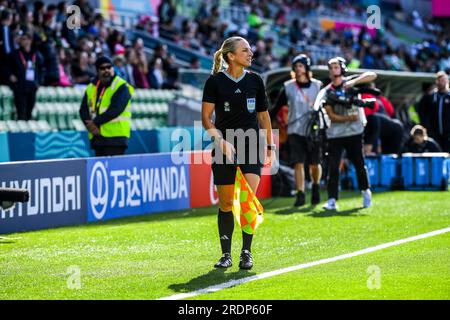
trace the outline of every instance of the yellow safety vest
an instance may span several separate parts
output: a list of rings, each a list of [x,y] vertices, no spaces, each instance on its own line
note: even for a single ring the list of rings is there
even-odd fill
[[[86,92],[87,98],[87,103],[93,118],[98,115],[103,113],[108,109],[111,104],[111,99],[115,92],[123,85],[127,85],[131,96],[135,89],[123,79],[116,75],[108,88],[102,90],[103,92],[98,93],[97,91],[99,83],[95,84],[91,83],[87,86]],[[100,135],[104,137],[130,137],[131,123],[131,98],[124,111],[117,117],[108,122],[105,123],[100,126]],[[97,111],[96,108],[97,94],[103,95],[99,99],[100,104]],[[89,139],[92,139],[93,135],[89,132]]]

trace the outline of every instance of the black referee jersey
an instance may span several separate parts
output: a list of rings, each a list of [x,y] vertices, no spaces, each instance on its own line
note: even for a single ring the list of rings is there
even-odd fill
[[[246,130],[252,128],[257,130],[259,128],[257,120],[257,112],[267,111],[268,105],[264,84],[262,79],[258,74],[245,70],[243,75],[236,79],[224,71],[210,76],[207,80],[204,88],[202,101],[215,104],[215,126],[226,137],[225,129],[241,129]]]

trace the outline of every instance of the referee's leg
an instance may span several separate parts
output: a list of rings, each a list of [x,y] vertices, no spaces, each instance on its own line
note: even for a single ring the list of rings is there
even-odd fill
[[[253,266],[253,258],[251,254],[251,247],[253,238],[253,234],[249,234],[243,231],[242,232],[242,236],[243,240],[239,267],[242,269],[251,269]],[[254,193],[255,195],[259,185],[260,179],[260,175],[253,173],[244,173],[244,176],[249,185]]]
[[[230,185],[217,185],[219,201],[218,225],[222,254],[226,253],[231,254],[231,248],[232,236],[234,229],[234,217],[232,212],[232,208],[234,195],[234,184]]]

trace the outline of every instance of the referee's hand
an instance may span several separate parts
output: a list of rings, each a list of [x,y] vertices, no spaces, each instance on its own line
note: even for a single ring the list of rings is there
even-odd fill
[[[233,145],[224,139],[221,139],[220,142],[220,146],[222,153],[226,155],[226,156],[230,162],[230,163],[234,163],[234,158],[236,151]]]
[[[264,165],[267,166],[272,166],[273,160],[275,155],[275,151],[273,150],[267,149],[266,154],[266,156],[264,160]]]

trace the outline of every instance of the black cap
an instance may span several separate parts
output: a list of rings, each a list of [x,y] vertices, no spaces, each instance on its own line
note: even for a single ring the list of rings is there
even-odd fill
[[[100,69],[98,68],[103,64],[108,63],[112,65],[113,63],[111,59],[109,57],[105,56],[100,56],[102,57],[98,57],[95,63],[95,64],[96,69]]]
[[[307,55],[303,54],[298,54],[292,61],[292,70],[294,70],[294,68],[295,64],[299,62],[303,64],[305,67],[306,71],[309,71],[311,66],[311,61],[309,57]]]

